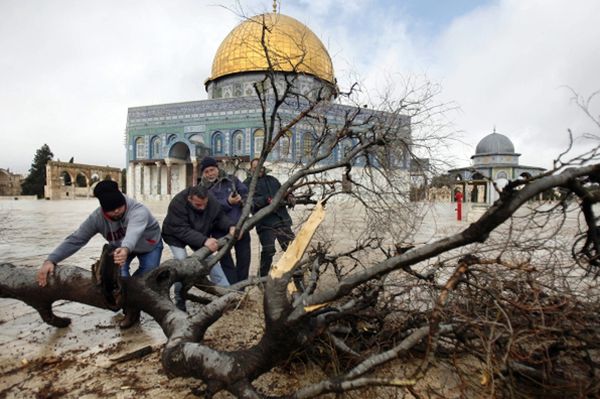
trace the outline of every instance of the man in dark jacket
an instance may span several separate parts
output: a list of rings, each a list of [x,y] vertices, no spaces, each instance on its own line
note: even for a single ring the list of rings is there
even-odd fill
[[[292,221],[285,204],[280,204],[273,212],[267,215],[256,225],[257,231],[261,245],[260,266],[259,276],[265,276],[268,274],[272,264],[273,257],[276,252],[275,247],[275,240],[277,240],[284,251],[286,250],[289,244],[295,237],[294,233],[291,229]],[[252,209],[254,213],[269,205],[281,186],[277,178],[266,174],[264,167],[259,173],[255,191],[252,202]],[[258,158],[251,161],[251,172],[254,173],[259,162]],[[289,193],[284,199],[289,203],[293,203],[293,196]],[[249,188],[251,176],[244,182]]]
[[[187,257],[186,245],[195,251],[204,246],[212,252],[216,252],[218,248],[217,238],[212,237],[215,231],[226,231],[233,235],[234,225],[222,210],[220,204],[210,195],[205,187],[199,186],[195,186],[185,189],[176,195],[170,202],[167,213],[163,223],[162,232],[163,239],[169,246],[175,259],[182,260]],[[225,286],[229,284],[219,264],[211,268],[210,277],[215,284]],[[185,301],[181,296],[182,283],[174,284],[176,306],[185,312]]]
[[[115,181],[105,180],[99,182],[94,189],[94,196],[100,201],[100,207],[93,211],[77,230],[70,235],[56,248],[49,255],[38,272],[38,282],[41,287],[46,286],[48,277],[53,274],[56,265],[76,252],[89,242],[92,237],[99,233],[105,238],[114,249],[113,256],[115,264],[120,265],[120,273],[123,278],[129,277],[129,265],[136,256],[139,261],[139,266],[134,275],[141,275],[159,266],[163,247],[160,232],[160,226],[147,207],[131,198],[124,196]],[[136,324],[140,318],[140,311],[135,309],[128,309],[125,317],[120,323],[121,328],[128,328]]]
[[[219,168],[216,160],[211,157],[205,157],[201,162],[201,185],[207,188],[219,203],[221,207],[232,223],[236,224],[241,216],[243,204],[247,197],[248,191],[247,187],[235,176],[229,175],[223,170]],[[222,268],[230,284],[242,281],[248,278],[251,255],[251,244],[249,231],[238,239],[234,245],[236,257],[235,264],[230,252],[226,253],[220,260]],[[219,234],[223,236],[226,232]]]

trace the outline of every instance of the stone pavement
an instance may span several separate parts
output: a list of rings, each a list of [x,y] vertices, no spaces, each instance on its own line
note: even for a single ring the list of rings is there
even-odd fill
[[[1,299],[0,319],[3,325],[0,331],[0,374],[24,366],[38,358],[50,359],[63,357],[68,353],[77,353],[79,358],[100,367],[108,367],[122,356],[148,346],[159,347],[166,341],[164,334],[156,322],[146,314],[142,314],[141,325],[127,330],[120,330],[117,323],[120,318],[116,313],[73,302],[61,301],[56,302],[53,307],[57,315],[71,318],[72,324],[65,328],[58,328],[45,324],[34,309],[17,300]]]
[[[17,371],[41,362],[47,365],[75,358],[79,364],[108,369],[126,355],[149,349],[156,350],[163,346],[166,339],[158,324],[146,314],[142,313],[141,325],[125,331],[118,329],[119,313],[66,301],[59,301],[54,304],[54,310],[60,316],[70,317],[73,321],[69,327],[61,329],[45,324],[34,309],[17,300],[1,298],[0,304],[0,373],[3,377],[0,382],[0,392],[18,383],[24,374]],[[24,232],[25,239],[14,238],[15,242],[3,243],[13,251],[11,256],[18,257],[21,262],[6,260],[18,264],[25,264],[38,268],[47,253],[78,224],[72,222],[63,226],[51,218],[51,226],[45,226],[43,212],[36,223],[51,237],[48,244],[34,247],[35,235]],[[432,209],[415,240],[416,242],[423,243],[466,227],[469,222],[456,222],[453,204],[439,204]],[[70,207],[69,219],[80,222],[96,202],[91,203],[87,205],[75,204],[81,208],[74,211],[72,201],[41,202],[48,214],[54,214],[56,205]],[[103,240],[97,240],[90,248],[81,251],[69,260],[69,264],[90,265],[95,254],[99,255]],[[156,204],[153,210],[158,220],[162,221],[167,204]],[[37,250],[35,255],[28,256],[30,249],[24,248],[22,253],[14,253],[14,246],[24,246],[28,243]],[[13,223],[20,226],[19,217],[28,218],[27,214],[21,215],[12,208]],[[258,238],[253,235],[253,256],[258,257],[259,249]],[[170,258],[170,251],[165,249],[163,260]],[[253,262],[251,273],[255,272],[257,262]],[[25,205],[26,212],[30,205]]]

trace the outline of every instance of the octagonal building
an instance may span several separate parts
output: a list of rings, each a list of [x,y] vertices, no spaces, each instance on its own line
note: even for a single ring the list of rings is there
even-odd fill
[[[199,177],[199,165],[202,158],[208,155],[215,157],[225,166],[232,165],[242,166],[261,153],[265,132],[259,95],[268,97],[269,86],[262,83],[268,74],[274,78],[276,88],[282,90],[290,81],[295,90],[309,99],[325,99],[325,113],[330,124],[343,123],[343,115],[352,108],[336,102],[337,87],[331,58],[319,38],[306,26],[292,17],[274,12],[257,15],[243,21],[228,34],[219,47],[213,61],[211,75],[204,81],[208,100],[132,107],[128,109],[126,132],[127,194],[139,199],[168,199],[184,188],[196,183]],[[299,122],[289,134],[282,137],[267,160],[279,163],[299,163],[312,153],[317,138],[311,123]],[[401,135],[410,136],[410,119],[400,116]],[[280,117],[291,119],[298,115],[298,110],[288,107],[280,110]],[[408,170],[409,160],[407,151],[405,156],[395,161],[399,167]],[[336,148],[330,157],[320,162],[330,162],[340,156],[343,149]]]
[[[460,190],[464,195],[463,201],[490,205],[500,196],[494,187],[501,189],[511,180],[522,178],[529,178],[544,172],[546,170],[539,167],[520,165],[519,160],[520,154],[515,152],[515,148],[511,140],[505,135],[497,133],[495,129],[492,133],[485,136],[477,143],[475,154],[471,156],[472,166],[448,170],[448,174],[455,180],[455,190]]]

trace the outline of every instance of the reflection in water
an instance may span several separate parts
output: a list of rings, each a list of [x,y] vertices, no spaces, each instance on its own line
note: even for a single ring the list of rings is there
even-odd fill
[[[77,228],[99,204],[96,198],[90,199],[66,200],[55,200],[51,201],[43,200],[0,200],[0,263],[8,262],[18,265],[24,265],[39,267],[48,254],[67,236]],[[101,235],[96,235],[86,246],[62,263],[87,268],[99,257],[102,246],[106,242]],[[168,201],[160,202],[145,202],[161,225],[166,213]],[[170,251],[166,250],[164,256]]]

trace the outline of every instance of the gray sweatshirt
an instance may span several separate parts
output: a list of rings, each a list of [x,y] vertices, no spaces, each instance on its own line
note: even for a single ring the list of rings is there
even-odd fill
[[[114,247],[127,247],[130,253],[146,253],[152,250],[161,240],[161,232],[159,224],[147,207],[131,198],[125,196],[127,209],[121,220],[113,221],[106,217],[100,207],[93,211],[85,221],[56,248],[52,252],[47,259],[55,263],[59,263],[81,249],[95,235],[99,233]]]

